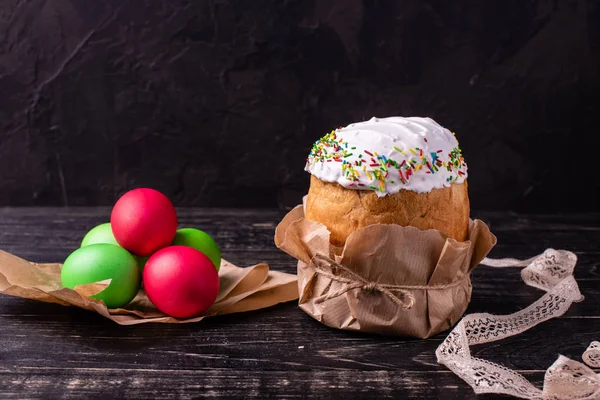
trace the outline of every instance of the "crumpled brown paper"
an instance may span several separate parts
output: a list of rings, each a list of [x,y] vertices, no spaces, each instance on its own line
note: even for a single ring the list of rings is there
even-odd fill
[[[459,242],[435,230],[422,231],[416,228],[393,225],[372,225],[357,230],[349,236],[343,248],[332,247],[329,242],[329,232],[323,224],[305,219],[303,206],[300,205],[287,214],[276,229],[275,242],[278,247],[298,260],[299,307],[312,317],[326,325],[335,328],[375,333],[426,338],[452,327],[464,313],[470,300],[472,288],[469,274],[486,255],[496,243],[496,238],[481,220],[470,221],[468,241]]]
[[[165,323],[181,323],[196,322],[210,316],[255,310],[268,307],[280,303],[298,299],[297,279],[295,275],[269,270],[268,264],[259,264],[242,269],[222,259],[220,270],[220,291],[214,304],[200,316],[188,319],[177,319],[166,315],[157,310],[148,299],[143,290],[125,308],[107,309],[103,302],[86,297],[102,291],[111,282],[105,281],[79,286],[73,290],[62,287],[60,276],[62,264],[38,264],[27,261],[6,252],[0,251],[0,293],[40,301],[75,306],[96,312],[122,325],[129,325],[152,322]]]

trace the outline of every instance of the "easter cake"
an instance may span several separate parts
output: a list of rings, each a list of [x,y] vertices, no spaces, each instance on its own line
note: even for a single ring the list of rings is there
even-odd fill
[[[331,233],[330,240],[333,245],[342,246],[350,234],[360,228],[375,224],[393,224],[403,226],[412,226],[422,230],[435,229],[456,240],[463,241],[467,238],[469,223],[469,203],[467,181],[467,166],[462,156],[458,141],[452,132],[429,118],[413,117],[391,117],[387,118],[375,118],[336,129],[315,142],[307,159],[305,170],[312,174],[305,209],[306,218],[324,224]]]

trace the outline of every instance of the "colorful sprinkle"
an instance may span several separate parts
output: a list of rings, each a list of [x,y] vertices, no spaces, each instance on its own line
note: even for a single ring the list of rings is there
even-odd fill
[[[407,185],[414,174],[435,174],[441,172],[450,175],[444,178],[446,182],[458,181],[460,177],[466,176],[466,166],[461,150],[458,146],[452,149],[446,154],[441,150],[427,151],[417,147],[413,148],[408,148],[406,152],[395,146],[391,146],[396,152],[391,157],[364,149],[351,146],[341,138],[336,137],[336,131],[333,130],[314,143],[306,160],[307,164],[339,162],[341,166],[343,176],[349,182],[347,187],[363,187],[367,185],[360,183],[361,177],[365,177],[372,182],[370,188],[381,192],[385,192],[387,184],[396,184],[392,177],[397,178],[391,172],[397,171],[399,179],[398,184]],[[363,158],[363,153],[369,155],[369,160]],[[358,151],[358,157],[354,154]],[[427,138],[423,138],[426,143]]]

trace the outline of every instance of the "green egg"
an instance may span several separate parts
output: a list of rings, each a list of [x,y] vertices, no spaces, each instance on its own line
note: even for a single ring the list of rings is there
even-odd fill
[[[110,244],[119,245],[114,236],[111,225],[110,223],[104,223],[95,227],[88,232],[83,239],[80,247],[85,247],[94,244],[103,243]],[[133,255],[136,259],[141,271],[146,263],[149,257],[141,257]]]
[[[210,235],[200,230],[193,228],[183,228],[178,230],[177,229],[172,245],[176,245],[192,247],[206,255],[212,262],[218,271],[220,270],[221,256],[221,252],[218,245]]]
[[[116,308],[124,306],[130,302],[136,295],[140,286],[140,272],[137,261],[128,251],[114,244],[96,243],[77,249],[65,261],[61,273],[61,280],[64,287],[73,289],[79,285],[88,284],[111,279],[109,286],[99,293],[90,297],[103,301],[108,308]]]
[[[133,257],[137,260],[139,268],[140,268],[140,273],[142,273],[147,261],[151,257],[145,257],[133,255]]]
[[[80,247],[84,247],[90,245],[100,243],[105,243],[110,244],[119,245],[114,236],[112,230],[110,223],[104,223],[95,227],[88,232],[83,239]]]

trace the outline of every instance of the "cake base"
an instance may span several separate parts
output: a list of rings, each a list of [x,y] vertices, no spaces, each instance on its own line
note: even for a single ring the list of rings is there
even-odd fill
[[[373,190],[357,190],[347,189],[336,183],[325,182],[311,175],[310,187],[306,201],[306,219],[324,224],[331,233],[330,240],[334,246],[343,246],[350,234],[360,228],[375,224],[391,224],[403,226],[412,226],[422,230],[435,229],[456,240],[463,241],[467,238],[470,208],[467,182],[457,184],[423,193],[405,190],[379,198]]]

